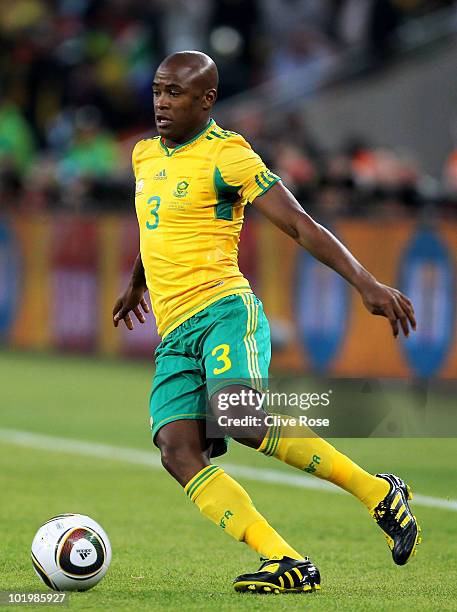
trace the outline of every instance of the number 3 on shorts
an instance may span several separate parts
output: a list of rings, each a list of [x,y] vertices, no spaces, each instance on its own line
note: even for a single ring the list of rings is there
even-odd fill
[[[223,373],[229,370],[233,366],[229,357],[230,347],[228,344],[220,344],[213,349],[211,353],[212,356],[216,356],[217,361],[222,362],[221,366],[213,369],[213,374],[218,375]],[[217,355],[218,351],[221,354]]]

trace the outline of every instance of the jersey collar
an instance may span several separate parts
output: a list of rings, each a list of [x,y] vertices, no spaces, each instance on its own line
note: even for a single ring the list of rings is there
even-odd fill
[[[184,143],[180,144],[173,148],[169,148],[165,145],[164,140],[162,137],[159,140],[160,145],[162,149],[163,149],[167,156],[172,156],[176,152],[186,147],[195,142],[205,134],[210,128],[214,126],[215,123],[214,119],[210,119],[208,124],[202,131],[192,138]]]

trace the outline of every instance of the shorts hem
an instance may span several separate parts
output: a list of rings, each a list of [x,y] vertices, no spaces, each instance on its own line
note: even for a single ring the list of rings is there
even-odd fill
[[[260,393],[264,392],[268,388],[268,383],[265,384],[262,379],[255,380],[246,378],[238,377],[240,378],[229,379],[218,381],[218,383],[213,385],[208,390],[208,395],[211,400],[215,394],[218,393],[228,387],[233,386],[240,386],[248,388]]]
[[[183,420],[206,420],[207,416],[205,412],[205,414],[199,413],[194,414],[189,414],[185,415],[183,414],[177,415],[173,415],[164,419],[157,424],[153,426],[151,434],[154,445],[156,445],[155,438],[160,429],[167,424],[174,421]]]

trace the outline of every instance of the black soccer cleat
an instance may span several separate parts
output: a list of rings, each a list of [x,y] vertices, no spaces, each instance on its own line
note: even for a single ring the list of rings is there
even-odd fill
[[[383,531],[389,547],[392,552],[392,558],[397,565],[404,565],[416,552],[417,546],[421,540],[421,530],[414,515],[412,513],[408,501],[412,499],[412,492],[402,479],[392,474],[376,474],[377,477],[385,479],[390,485],[390,491],[371,513],[379,526]]]
[[[308,558],[297,560],[284,556],[279,560],[269,559],[263,561],[258,571],[250,574],[244,574],[237,577],[233,583],[235,590],[239,592],[247,592],[267,594],[310,592],[316,591],[320,590],[320,573]]]

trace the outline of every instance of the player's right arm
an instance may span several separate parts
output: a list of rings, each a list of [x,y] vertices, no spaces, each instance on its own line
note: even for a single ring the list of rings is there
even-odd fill
[[[128,329],[132,330],[134,326],[130,313],[133,312],[137,319],[141,324],[145,323],[145,317],[141,309],[147,314],[149,311],[149,307],[144,297],[147,288],[144,268],[140,253],[138,253],[133,268],[130,281],[127,288],[123,294],[117,298],[113,310],[113,323],[116,328],[122,319]],[[145,141],[142,140],[137,142],[132,152],[132,167],[135,178],[137,175],[137,155],[142,150]]]
[[[133,312],[140,323],[145,323],[145,317],[141,309],[147,314],[149,311],[149,307],[144,297],[147,288],[144,269],[140,252],[136,259],[132,272],[131,279],[126,290],[116,301],[113,310],[113,323],[116,328],[122,319],[127,327],[131,331],[134,327],[130,313]]]

